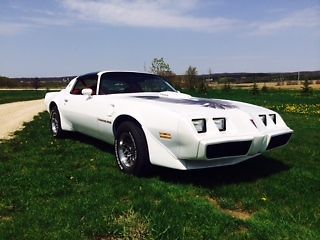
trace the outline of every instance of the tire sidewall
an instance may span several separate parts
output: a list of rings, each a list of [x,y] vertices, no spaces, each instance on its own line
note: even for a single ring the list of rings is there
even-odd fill
[[[57,138],[62,137],[63,133],[61,126],[61,121],[59,112],[57,107],[53,107],[50,113],[50,129],[53,136],[53,137]],[[58,124],[57,133],[54,133],[52,129],[52,119],[55,113],[56,117],[57,121],[58,119]]]
[[[126,173],[138,176],[146,175],[150,166],[149,155],[147,144],[146,140],[145,135],[141,127],[132,122],[127,121],[122,123],[121,123],[116,131],[115,138],[115,142],[114,144],[115,148],[115,152],[117,164],[121,171],[125,172]],[[118,152],[118,140],[121,135],[124,132],[128,132],[133,138],[137,151],[137,157],[135,162],[133,166],[131,167],[124,166],[123,164],[120,160]]]

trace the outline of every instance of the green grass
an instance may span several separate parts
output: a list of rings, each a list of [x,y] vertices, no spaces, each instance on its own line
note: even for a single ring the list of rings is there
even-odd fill
[[[0,104],[15,102],[19,101],[23,101],[39,99],[44,98],[46,91],[42,90],[37,90],[39,91],[33,90],[0,90]]]
[[[303,114],[288,111],[282,114],[288,125],[295,130],[293,139],[288,146],[234,166],[184,172],[161,168],[151,178],[138,178],[122,174],[117,168],[112,147],[102,142],[77,134],[70,134],[66,139],[56,140],[51,137],[48,124],[49,118],[47,113],[41,114],[13,139],[0,144],[0,239],[232,239],[320,239],[320,151],[319,147],[320,115],[311,111]],[[270,92],[269,95],[253,97],[242,90],[234,92],[211,92],[210,94],[221,97],[263,103],[259,97],[269,99],[270,105],[283,104],[299,104],[312,105],[320,103],[316,97],[296,97],[290,92]]]
[[[266,92],[261,91],[256,95],[250,93],[250,90],[232,89],[228,91],[222,90],[210,90],[205,94],[195,93],[190,92],[191,95],[195,95],[209,98],[228,99],[247,102],[260,105],[289,104],[320,104],[320,91],[314,90],[312,94],[308,95],[302,95],[301,91],[291,90],[270,90]]]

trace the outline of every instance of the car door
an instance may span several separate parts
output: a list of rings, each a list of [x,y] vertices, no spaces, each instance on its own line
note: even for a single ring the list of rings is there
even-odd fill
[[[100,134],[98,138],[99,138],[109,143],[113,143],[114,139],[113,126],[112,124],[115,118],[116,114],[116,107],[119,100],[117,95],[123,93],[127,85],[123,80],[117,79],[112,73],[108,73],[108,72],[101,75],[99,83],[99,95],[98,101],[101,108],[98,114],[98,130]]]
[[[125,93],[129,93],[135,91],[132,86],[135,83],[130,84],[128,83],[129,79],[126,73],[116,72],[106,72],[101,75],[99,83],[99,96],[102,98],[97,101],[102,101],[100,105],[102,110],[98,114],[98,130],[100,134],[100,140],[102,136],[103,140],[113,144],[114,139],[113,126],[112,124],[117,114],[117,105],[120,101],[119,95]]]
[[[64,100],[64,113],[66,118],[72,123],[75,130],[80,132],[94,137],[98,134],[97,123],[97,118],[99,110],[98,103],[98,96],[96,95],[97,83],[98,78],[97,74],[88,74],[77,78],[76,82],[70,93],[66,94]],[[92,95],[82,95],[81,93],[84,88],[90,88],[92,91]]]

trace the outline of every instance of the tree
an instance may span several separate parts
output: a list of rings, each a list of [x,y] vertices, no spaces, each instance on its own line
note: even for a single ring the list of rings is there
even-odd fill
[[[211,82],[212,81],[214,80],[213,77],[213,72],[211,68],[209,68],[208,73],[208,80],[209,78]]]
[[[229,77],[223,77],[221,78],[220,79],[220,80],[223,84],[222,90],[227,91],[231,90],[231,83],[230,83],[231,81]]]
[[[151,64],[151,68],[150,69],[151,73],[152,73],[163,76],[169,76],[173,74],[168,63],[166,63],[163,57],[159,58],[154,58]]]
[[[32,82],[32,86],[33,86],[35,90],[39,90],[38,89],[40,86],[40,82],[39,78],[34,78]]]
[[[207,94],[208,87],[207,82],[207,80],[203,77],[201,77],[200,82],[200,83],[197,90],[201,93]]]
[[[262,92],[267,92],[268,90],[268,88],[265,82],[264,83],[264,84],[262,88],[261,89]]]
[[[310,94],[312,90],[312,88],[310,86],[310,82],[306,76],[303,83],[303,85],[302,90],[301,90],[303,94]]]
[[[251,91],[252,94],[255,95],[259,94],[259,89],[257,84],[256,81],[254,81]]]
[[[0,87],[9,88],[13,88],[18,86],[18,81],[17,81],[13,79],[7,78],[9,77],[0,76]]]
[[[209,68],[208,72],[208,76],[206,80],[206,81],[211,83],[214,82],[214,77],[213,72],[211,68]]]
[[[179,76],[173,73],[171,75],[165,76],[166,79],[175,89],[180,91],[182,88],[182,76]]]
[[[197,68],[190,65],[187,70],[185,74],[187,79],[186,79],[188,83],[190,91],[191,90],[195,90],[197,87],[197,81],[196,83],[197,78],[198,77],[196,77],[198,73]]]

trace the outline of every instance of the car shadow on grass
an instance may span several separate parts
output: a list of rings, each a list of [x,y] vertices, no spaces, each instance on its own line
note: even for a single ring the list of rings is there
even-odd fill
[[[209,188],[216,186],[230,184],[235,184],[243,182],[252,182],[289,170],[290,166],[268,156],[261,155],[256,157],[234,165],[186,171],[171,169],[163,167],[154,167],[154,171],[147,178],[151,178],[155,177],[160,179],[161,181],[182,184],[189,184]],[[65,138],[91,145],[104,152],[114,155],[114,150],[113,146],[104,142],[77,132],[67,132]]]
[[[291,167],[273,158],[262,155],[256,157],[238,164],[227,166],[217,167],[204,169],[184,171],[170,169],[157,167],[156,174],[160,179],[160,180],[172,183],[186,184],[190,184],[203,187],[210,188],[221,185],[235,184],[245,182],[252,182],[289,170]]]
[[[69,139],[74,141],[78,141],[78,142],[91,145],[104,152],[114,155],[114,147],[111,145],[105,142],[89,136],[85,135],[81,133],[75,132],[66,132],[64,136],[65,139]]]

